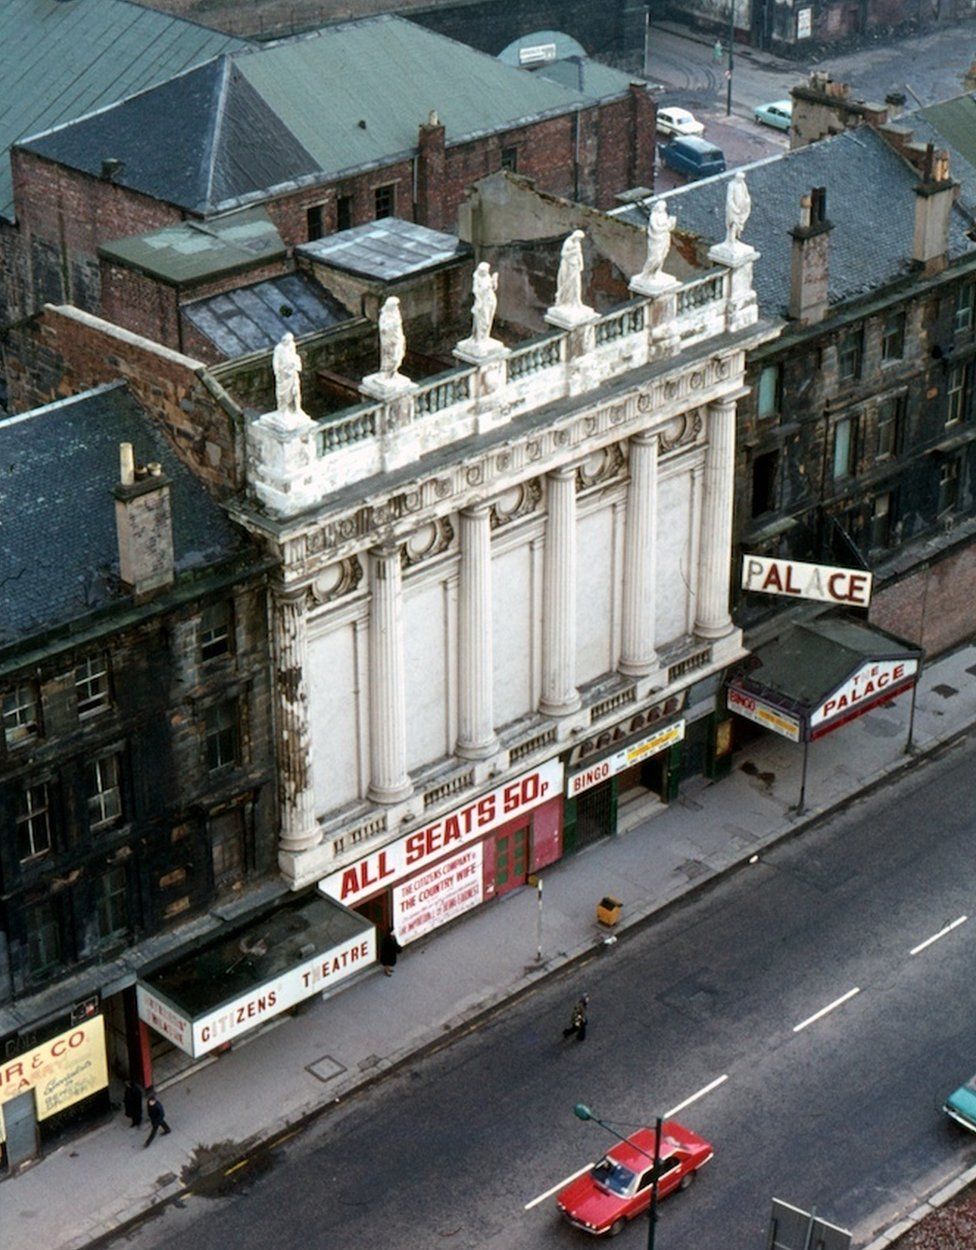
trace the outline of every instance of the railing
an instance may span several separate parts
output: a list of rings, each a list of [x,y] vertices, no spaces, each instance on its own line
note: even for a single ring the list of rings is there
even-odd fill
[[[383,405],[365,404],[353,409],[346,409],[335,421],[322,421],[318,432],[317,453],[320,457],[334,451],[373,437],[377,434],[378,420]]]
[[[471,398],[471,378],[476,370],[470,369],[465,371],[453,370],[442,375],[416,392],[414,399],[414,411],[416,417],[428,416],[443,410],[457,403]]]
[[[597,345],[615,340],[626,335],[642,331],[645,326],[645,304],[631,305],[618,312],[608,314],[595,326],[595,341]]]
[[[514,763],[542,748],[551,744],[556,740],[557,734],[556,728],[552,727],[512,747],[509,752],[510,763]]]
[[[635,701],[636,691],[635,687],[630,688],[617,692],[592,706],[590,712],[590,722],[593,723],[620,707]]]
[[[557,364],[562,360],[564,340],[563,335],[551,336],[513,351],[507,360],[507,380],[511,382],[550,366]]]
[[[678,314],[724,299],[724,271],[719,271],[703,278],[685,284],[677,291],[677,310]]]
[[[668,685],[672,684],[686,674],[707,665],[711,661],[711,647],[706,648],[676,663],[668,668]]]
[[[474,783],[474,775],[472,769],[431,787],[424,792],[423,799],[425,810],[451,795],[459,793],[471,787]]]

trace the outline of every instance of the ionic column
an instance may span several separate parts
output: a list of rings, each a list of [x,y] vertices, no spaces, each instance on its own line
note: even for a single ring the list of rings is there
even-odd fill
[[[287,590],[279,587],[273,590],[272,617],[277,768],[280,811],[280,850],[288,852],[301,852],[312,848],[321,841],[321,832],[315,818],[307,676],[308,646],[304,588]]]
[[[576,657],[576,466],[567,466],[547,474],[547,505],[548,517],[545,544],[543,586],[542,685],[540,711],[551,716],[568,715],[579,708],[580,698],[575,681]]]
[[[369,706],[370,738],[370,773],[369,798],[382,803],[395,803],[409,796],[412,791],[412,783],[406,768],[406,715],[400,550],[394,542],[370,551]]]
[[[700,636],[715,638],[725,635],[732,629],[729,601],[732,534],[736,405],[735,399],[726,399],[708,405],[708,440],[705,457],[695,632]]]
[[[654,670],[657,664],[655,645],[658,438],[656,434],[641,433],[629,439],[629,481],[626,506],[621,653],[619,668],[622,673],[634,676],[644,675]]]
[[[459,677],[458,736],[455,753],[465,758],[486,758],[499,749],[493,723],[493,660],[492,647],[490,505],[483,503],[461,511],[459,515],[460,552],[458,658]]]

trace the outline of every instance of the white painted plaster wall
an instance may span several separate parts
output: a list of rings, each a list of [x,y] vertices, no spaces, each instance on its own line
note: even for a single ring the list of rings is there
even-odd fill
[[[577,684],[583,684],[612,670],[615,665],[613,638],[614,634],[613,589],[617,571],[615,567],[616,544],[614,530],[615,513],[613,507],[604,505],[581,513],[577,525]]]
[[[357,707],[358,670],[360,666],[357,648],[366,644],[365,630],[359,644],[353,622],[348,621],[341,625],[334,625],[327,632],[311,636],[309,642],[309,710],[313,748],[313,782],[316,814],[322,814],[364,796],[368,779],[363,775],[362,762],[365,756],[365,744],[360,742],[365,716],[359,717]]]
[[[660,476],[658,493],[656,626],[656,640],[659,647],[684,635],[689,629],[689,606],[697,572],[696,554],[693,542],[694,524],[692,474],[684,470]]]
[[[492,615],[494,671],[493,688],[495,725],[504,725],[531,711],[533,706],[533,633],[532,628],[534,563],[530,544],[526,542],[506,551],[494,551],[492,562]]]
[[[411,770],[449,754],[453,750],[452,717],[448,699],[454,687],[450,674],[450,658],[455,652],[456,623],[452,609],[453,595],[450,579],[442,576],[436,580],[425,579],[417,583],[405,585],[403,604],[407,739],[407,769]]]

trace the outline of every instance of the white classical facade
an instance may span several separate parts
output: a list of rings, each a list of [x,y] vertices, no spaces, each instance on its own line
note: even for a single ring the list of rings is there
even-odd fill
[[[739,243],[713,249],[713,269],[685,285],[653,273],[650,290],[622,308],[600,317],[582,303],[552,309],[553,333],[509,350],[482,332],[462,344],[457,370],[426,384],[366,389],[367,403],[319,422],[271,413],[250,426],[248,464],[251,500],[240,516],[280,557],[274,619],[281,803],[280,867],[296,888],[312,883],[410,939],[505,889],[562,854],[583,793],[683,739],[686,721],[714,712],[716,676],[741,655],[741,637],[729,614],[735,403],[743,393],[745,353],[777,332],[758,322],[751,272],[757,254]],[[595,783],[579,779],[593,762]]]

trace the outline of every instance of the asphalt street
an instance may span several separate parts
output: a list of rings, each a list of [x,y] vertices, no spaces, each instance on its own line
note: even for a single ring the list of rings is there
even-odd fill
[[[878,1227],[976,1160],[976,1142],[940,1112],[944,1094],[976,1069],[976,888],[970,871],[976,822],[976,741],[969,740],[805,836],[762,855],[758,862],[501,1012],[468,1036],[327,1114],[315,1127],[229,1177],[223,1196],[193,1197],[180,1210],[170,1209],[128,1239],[136,1247],[249,1250],[253,1247],[383,1250],[439,1245],[462,1248],[581,1247],[588,1239],[560,1222],[552,1197],[536,1200],[607,1148],[601,1128],[574,1119],[572,1106],[582,1100],[622,1132],[686,1103],[677,1117],[715,1143],[716,1156],[688,1192],[671,1197],[661,1208],[656,1246],[722,1250],[763,1246],[771,1196],[781,1197],[849,1227],[863,1246]],[[573,1000],[583,988],[591,994],[591,1029],[582,1045],[560,1036]],[[644,1246],[644,1220],[624,1231],[618,1245]]]

